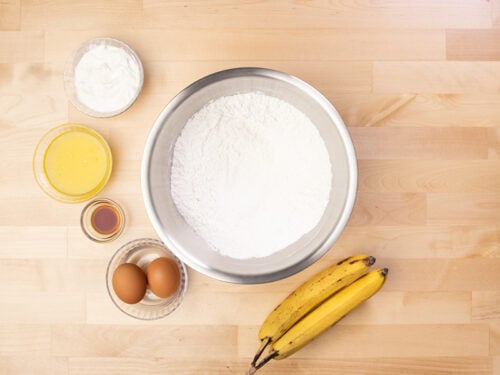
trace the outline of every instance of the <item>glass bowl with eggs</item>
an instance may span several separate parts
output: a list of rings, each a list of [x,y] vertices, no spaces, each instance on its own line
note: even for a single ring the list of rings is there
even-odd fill
[[[185,265],[160,241],[153,239],[146,238],[132,241],[119,248],[109,261],[106,273],[106,283],[109,296],[115,305],[124,313],[136,319],[147,320],[160,319],[170,314],[178,308],[183,300],[187,289],[188,279]]]

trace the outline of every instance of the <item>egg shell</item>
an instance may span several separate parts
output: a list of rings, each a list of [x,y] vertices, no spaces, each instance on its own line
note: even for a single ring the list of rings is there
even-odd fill
[[[152,261],[147,268],[147,281],[152,292],[160,298],[168,298],[176,292],[179,286],[180,280],[180,271],[175,261],[169,258],[161,257]]]
[[[112,281],[113,289],[120,300],[129,304],[134,304],[140,302],[146,293],[147,285],[147,279],[143,270],[135,264],[129,263],[124,263],[117,267],[117,268],[113,274]]]

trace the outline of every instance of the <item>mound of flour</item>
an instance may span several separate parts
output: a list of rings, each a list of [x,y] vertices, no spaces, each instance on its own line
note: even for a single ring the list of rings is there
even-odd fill
[[[179,211],[186,221],[214,250],[230,257],[240,259],[267,256],[290,245],[318,224],[328,203],[331,186],[331,166],[328,153],[324,142],[315,126],[301,111],[285,101],[257,92],[251,92],[219,98],[209,103],[190,118],[175,143],[171,173],[171,194]]]

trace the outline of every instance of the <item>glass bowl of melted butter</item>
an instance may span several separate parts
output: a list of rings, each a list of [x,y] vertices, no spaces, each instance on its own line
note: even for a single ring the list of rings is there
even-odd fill
[[[109,179],[112,169],[112,155],[108,143],[98,132],[86,126],[78,124],[64,124],[48,131],[41,139],[36,148],[33,159],[33,169],[36,181],[44,192],[52,198],[65,203],[76,203],[88,200],[101,191]]]

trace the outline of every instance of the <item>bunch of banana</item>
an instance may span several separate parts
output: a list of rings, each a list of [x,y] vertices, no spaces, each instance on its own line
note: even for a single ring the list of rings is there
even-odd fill
[[[262,325],[259,334],[261,344],[251,364],[249,374],[253,374],[258,369],[272,359],[281,360],[293,354],[378,291],[383,285],[388,272],[387,268],[381,269],[366,273],[375,262],[375,258],[365,255],[355,255],[332,266],[312,277],[293,292],[279,305],[270,313]],[[269,345],[269,350],[267,355],[261,362],[257,363],[263,352]]]

